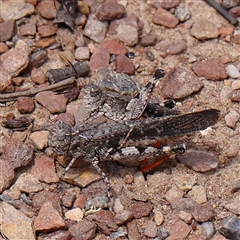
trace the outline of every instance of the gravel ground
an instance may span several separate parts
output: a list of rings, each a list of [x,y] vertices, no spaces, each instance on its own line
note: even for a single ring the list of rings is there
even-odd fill
[[[1,105],[0,166],[1,170],[0,183],[0,239],[37,239],[41,240],[94,239],[165,239],[170,240],[187,239],[240,240],[240,177],[239,154],[240,50],[240,28],[228,22],[203,0],[155,0],[143,1],[125,0],[97,1],[87,0],[78,2],[76,17],[74,8],[68,6],[74,6],[74,1],[65,1],[65,5],[51,0],[29,0],[25,1],[3,0],[0,4],[1,13],[0,30],[0,99]],[[153,97],[162,101],[170,98],[176,101],[176,108],[183,113],[190,113],[212,108],[220,110],[220,120],[213,126],[203,131],[165,140],[170,144],[184,142],[187,147],[186,153],[170,159],[147,174],[142,174],[137,167],[129,167],[117,165],[101,164],[101,167],[110,179],[111,191],[111,204],[106,196],[108,192],[106,185],[92,166],[81,161],[77,161],[61,180],[60,176],[69,161],[56,157],[48,146],[49,128],[56,120],[62,120],[72,126],[82,124],[89,114],[83,103],[84,93],[81,88],[91,82],[99,80],[98,69],[105,68],[130,75],[137,85],[147,84],[157,68],[165,69],[166,75],[154,90]],[[64,73],[55,78],[50,70],[67,67],[70,63],[83,62],[77,70],[80,77],[56,82]],[[236,17],[240,17],[240,1],[217,1]],[[100,117],[95,122],[106,121],[106,118]],[[75,75],[70,66],[70,75]]]

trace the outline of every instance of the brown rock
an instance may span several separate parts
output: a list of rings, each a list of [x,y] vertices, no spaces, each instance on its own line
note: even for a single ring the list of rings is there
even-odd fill
[[[26,16],[34,13],[34,6],[24,1],[3,1],[1,4],[1,18],[5,21],[10,20],[12,19],[17,20]]]
[[[195,22],[192,27],[191,31],[191,35],[195,37],[200,40],[204,40],[208,39],[217,38],[219,34],[218,27],[217,29],[216,24],[214,24],[207,20],[202,20]]]
[[[107,235],[109,235],[112,233],[110,232],[116,231],[118,227],[114,221],[114,216],[112,212],[105,210],[101,210],[95,213],[96,214],[90,215],[87,218],[87,219],[93,221],[97,224],[98,228],[102,230],[100,231]]]
[[[4,158],[11,163],[14,169],[25,166],[27,166],[33,158],[33,148],[30,144],[26,143],[24,143],[21,141],[17,139],[8,139],[8,140],[5,146],[4,147]]]
[[[45,131],[43,130],[41,131],[37,131],[33,132],[29,135],[29,139],[33,142],[33,144],[37,149],[42,150],[47,147],[48,143],[49,131]]]
[[[41,39],[35,42],[35,46],[40,48],[44,48],[48,47],[56,42],[57,41],[53,38],[43,38],[45,39]]]
[[[133,205],[132,210],[134,218],[138,218],[137,219],[141,218],[145,216],[148,216],[152,210],[152,204],[148,203],[140,202],[138,202]]]
[[[46,78],[45,75],[41,69],[33,68],[31,72],[31,79],[34,83],[41,84],[45,83],[46,82]]]
[[[88,221],[84,219],[84,220],[81,221],[73,225],[69,228],[69,230],[72,236],[75,237],[76,240],[91,240],[95,238],[97,228],[96,224],[90,221]]]
[[[231,92],[229,96],[229,98],[233,101],[240,102],[240,90],[235,90]]]
[[[40,14],[43,17],[49,19],[53,19],[55,18],[57,13],[57,9],[58,9],[60,5],[59,2],[52,0],[44,0],[40,2],[39,2],[36,8],[36,9]]]
[[[74,55],[77,60],[88,60],[90,57],[90,52],[88,47],[78,47],[75,51]]]
[[[29,113],[33,112],[33,111],[35,107],[33,99],[29,97],[18,97],[17,100],[18,107],[18,111],[22,114]]]
[[[217,167],[219,162],[219,159],[213,154],[206,152],[195,150],[188,149],[184,154],[177,156],[177,159],[183,164],[197,172],[206,172]]]
[[[43,37],[47,37],[51,36],[55,34],[58,28],[58,26],[52,22],[48,21],[50,22],[47,22],[46,24],[39,27],[38,26],[38,31],[42,38]]]
[[[98,47],[94,52],[91,57],[89,64],[91,71],[95,71],[101,68],[107,68],[109,64],[110,56],[110,55],[107,49],[103,47]]]
[[[42,207],[45,202],[51,202],[53,207],[60,213],[61,213],[60,199],[60,195],[59,197],[58,193],[49,191],[48,190],[44,190],[42,191],[37,193],[33,196],[32,200],[33,208],[35,211],[39,211],[41,207]]]
[[[230,14],[234,16],[235,17],[239,17],[240,15],[240,6],[235,6],[237,7],[234,7],[229,10]]]
[[[228,77],[227,73],[225,69],[225,65],[218,59],[211,59],[204,61],[200,61],[194,64],[193,67],[193,71],[199,76],[205,77],[206,79],[211,80],[222,80],[227,78]]]
[[[199,222],[206,222],[212,219],[214,216],[215,215],[213,207],[208,203],[204,204],[198,204],[191,212],[191,213],[196,221]]]
[[[9,50],[9,48],[5,43],[1,42],[0,43],[0,54],[4,53]]]
[[[156,36],[154,35],[146,35],[142,37],[140,41],[140,45],[145,46],[143,47],[150,46],[154,46],[156,44],[157,40]]]
[[[132,220],[132,221],[127,223],[127,229],[128,235],[128,239],[133,239],[133,240],[137,239],[141,239],[141,237],[140,233],[138,229],[136,220]]]
[[[66,123],[73,126],[75,125],[75,119],[73,115],[66,113],[61,113],[61,115],[60,113],[56,119],[56,121],[61,120]]]
[[[1,23],[0,24],[0,41],[3,42],[7,41],[7,40],[11,39],[14,33],[14,29],[15,21],[12,19],[5,21]]]
[[[172,224],[170,231],[170,238],[173,239],[185,239],[187,237],[191,230],[189,226],[187,224],[180,220],[176,221]]]
[[[30,61],[27,69],[30,71],[35,67],[39,67],[48,60],[48,57],[46,51],[42,50],[40,50],[36,52],[31,55],[30,55],[29,59]]]
[[[165,98],[180,99],[188,96],[194,93],[194,92],[198,92],[203,86],[203,83],[197,79],[195,75],[190,72],[189,72],[182,68],[178,66],[170,70],[166,76],[164,82],[163,81],[162,93],[164,97]]]
[[[175,28],[179,22],[179,20],[169,12],[166,10],[162,8],[158,8],[152,19],[153,23],[154,23],[158,25],[162,25],[169,28]]]
[[[59,95],[54,92],[50,91],[44,91],[46,92],[41,92],[36,95],[35,98],[37,101],[52,113],[56,113],[65,112],[66,108],[67,99],[62,95]]]
[[[125,73],[129,75],[134,75],[135,73],[135,67],[132,61],[124,55],[117,55],[115,59],[116,65],[116,72],[120,73],[121,72]]]
[[[109,1],[101,4],[100,5],[96,12],[96,15],[99,20],[103,21],[117,19],[122,18],[125,13],[125,9],[123,5],[116,3],[118,2],[113,2]]]
[[[81,194],[75,201],[74,204],[73,208],[78,208],[82,209],[86,206],[85,205],[87,198],[86,196]]]
[[[155,238],[157,235],[157,227],[155,223],[156,222],[154,222],[151,220],[149,220],[146,226],[144,233],[144,235],[150,238]]]
[[[158,1],[152,1],[152,4],[153,6],[159,8],[157,7],[161,7],[165,9],[169,9],[177,7],[180,3],[182,1],[178,0],[170,0],[172,1],[166,0],[162,0]]]
[[[7,73],[13,77],[17,76],[19,73],[27,67],[29,60],[29,56],[28,58],[29,52],[29,48],[27,44],[22,40],[18,40],[16,46],[0,56],[0,67],[6,70]]]
[[[53,206],[51,202],[48,201],[44,203],[39,212],[34,222],[34,226],[37,232],[49,232],[58,230],[66,226],[64,221],[58,212]]]
[[[28,173],[24,173],[20,175],[20,176],[17,180],[13,186],[19,189],[20,191],[28,193],[33,193],[38,192],[42,190],[43,190],[43,184],[33,175]]]
[[[11,80],[13,85],[18,86],[19,86],[24,82],[24,78],[22,77],[14,77],[16,78],[12,78],[12,80]]]
[[[117,33],[117,38],[121,41],[125,43],[125,44],[129,46],[133,46],[137,44],[138,42],[138,31],[136,27],[123,23],[124,24],[120,24],[116,29]]]
[[[13,167],[10,162],[0,159],[0,167],[1,171],[0,180],[0,193],[1,193],[6,189],[9,187],[13,180],[15,176]]]
[[[36,27],[37,19],[35,17],[31,17],[30,22],[20,26],[19,29],[20,34],[23,36],[27,35],[31,35],[32,36],[36,34]]]
[[[106,48],[109,52],[110,54],[114,54],[116,55],[120,54],[125,55],[128,51],[128,50],[125,45],[115,40],[107,40],[105,41],[100,45]]]
[[[114,219],[117,225],[121,225],[129,221],[133,218],[133,216],[132,212],[127,210],[123,210],[122,212],[117,213],[114,217]]]
[[[47,183],[55,183],[59,181],[59,179],[56,173],[55,167],[54,160],[44,155],[43,156],[35,158],[35,163],[33,167],[32,168],[31,173],[39,178],[39,180],[40,180]]]
[[[108,21],[100,21],[95,15],[91,13],[88,17],[88,19],[84,29],[84,32],[86,36],[98,43],[100,43],[104,40],[108,27]]]
[[[171,203],[177,200],[177,199],[181,199],[183,196],[184,192],[176,186],[174,185],[171,189],[167,191],[165,196],[166,196],[167,201],[169,201]]]
[[[35,231],[33,228],[32,220],[22,213],[14,208],[13,206],[3,201],[2,200],[0,204],[1,220],[1,231],[6,238],[9,239],[22,239],[35,240]]]

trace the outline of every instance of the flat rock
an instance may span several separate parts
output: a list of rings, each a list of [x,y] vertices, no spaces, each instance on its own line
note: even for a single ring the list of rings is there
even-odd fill
[[[39,27],[38,26],[38,31],[41,37],[47,37],[51,36],[55,34],[58,28],[59,27],[55,24],[52,24],[54,23],[50,21],[45,24]]]
[[[1,3],[1,18],[5,21],[12,19],[15,20],[19,19],[26,16],[34,13],[34,6],[31,4],[27,2],[20,0],[18,1],[12,0],[8,1],[5,1]]]
[[[35,68],[33,68],[31,72],[31,80],[35,83],[40,84],[44,84],[46,82],[46,78],[44,73],[41,69]]]
[[[53,207],[52,203],[47,201],[47,202],[44,203],[39,212],[38,215],[35,220],[34,223],[35,230],[39,232],[49,232],[59,230],[65,227],[65,223],[58,211]]]
[[[211,80],[223,80],[227,78],[228,76],[228,75],[225,69],[225,65],[218,59],[208,59],[208,60],[196,62],[193,66],[193,71],[199,76],[205,77],[206,79]]]
[[[100,174],[93,168],[85,167],[87,168],[73,168],[69,169],[67,173],[64,175],[63,180],[71,184],[73,184],[81,187],[85,187],[94,182],[102,178]]]
[[[154,46],[156,44],[157,40],[157,39],[156,35],[145,35],[141,37],[140,44],[141,45],[145,47],[148,46]]]
[[[138,201],[140,202],[135,203],[132,208],[132,211],[134,218],[138,219],[149,215],[152,210],[152,208],[153,208],[151,203],[146,203],[142,202]]]
[[[144,235],[150,238],[155,238],[157,235],[157,227],[154,221],[150,220],[149,220],[144,231]]]
[[[132,61],[124,55],[120,54],[115,57],[116,67],[116,72],[121,73],[125,73],[129,75],[134,75],[135,73],[135,67]]]
[[[17,187],[20,191],[28,193],[33,193],[38,192],[42,190],[43,190],[43,185],[38,179],[38,178],[31,174],[27,173],[22,173],[17,180],[14,185],[14,187]]]
[[[14,208],[13,206],[5,202],[0,202],[0,206],[1,218],[1,230],[4,235],[7,239],[22,239],[35,240],[35,231],[33,228],[32,220],[22,213]]]
[[[133,46],[137,44],[138,42],[138,30],[134,27],[130,25],[128,25],[124,23],[122,23],[116,28],[117,34],[117,38],[124,43],[129,46]]]
[[[35,107],[33,99],[30,97],[18,97],[17,99],[17,103],[18,111],[22,114],[30,113],[33,112],[33,111]]]
[[[106,48],[109,52],[110,54],[114,54],[116,55],[120,54],[125,55],[128,51],[127,47],[124,44],[113,39],[114,40],[106,40],[100,45]]]
[[[97,225],[94,223],[90,221],[88,221],[84,219],[84,220],[81,221],[73,225],[69,228],[69,230],[72,236],[79,240],[91,240],[95,238],[96,233],[97,229]]]
[[[50,46],[56,42],[57,41],[53,38],[46,38],[38,40],[35,42],[35,46],[39,48],[46,48]]]
[[[34,36],[36,34],[36,30],[37,18],[34,16],[31,17],[29,22],[23,25],[19,26],[19,31],[22,36],[28,36],[26,35]]]
[[[72,236],[71,235],[69,231],[67,230],[59,230],[48,234],[41,235],[41,240],[66,240],[71,239]]]
[[[240,117],[239,113],[238,112],[234,110],[230,110],[230,112],[225,116],[225,120],[226,124],[228,127],[235,128],[235,126],[238,121]]]
[[[110,233],[117,230],[118,228],[118,227],[114,221],[114,215],[111,211],[105,210],[101,210],[91,215],[87,216],[87,219],[92,221],[96,223],[99,229],[101,229],[101,233],[102,232],[107,235],[108,235],[112,234]]]
[[[189,226],[184,222],[180,220],[177,221],[176,221],[171,225],[170,232],[170,239],[186,239],[186,238],[190,232],[191,230]]]
[[[229,95],[229,98],[233,101],[240,102],[240,90],[236,90],[232,91]]]
[[[181,199],[183,196],[184,192],[176,186],[174,186],[166,192],[166,197],[167,201],[171,202],[169,203],[176,201],[177,199]]]
[[[88,47],[78,47],[75,51],[74,55],[77,60],[88,60],[90,57],[90,52]]]
[[[83,219],[84,213],[80,208],[76,208],[72,209],[66,212],[65,215],[66,219],[77,222],[81,221]]]
[[[58,193],[49,191],[45,189],[45,190],[39,192],[35,194],[34,195],[32,198],[32,202],[33,208],[35,211],[39,211],[45,202],[51,202],[53,207],[60,213],[61,213],[62,209],[61,211],[60,201],[60,197]]]
[[[39,2],[36,8],[36,9],[40,14],[43,17],[49,19],[53,19],[55,18],[57,14],[57,10],[59,7],[60,6],[59,2],[55,2],[52,0],[44,0],[40,2]]]
[[[91,71],[95,71],[101,68],[107,68],[109,64],[110,56],[109,52],[108,51],[105,47],[98,47],[94,52],[91,57],[89,64]]]
[[[37,149],[42,150],[46,147],[47,147],[48,143],[49,131],[36,131],[34,132],[29,135],[29,139],[33,142],[34,145]]]
[[[17,139],[12,139],[9,139],[4,147],[4,158],[11,163],[14,169],[21,167],[26,166],[30,163],[33,158],[33,148],[30,144],[26,143],[23,142]]]
[[[162,25],[169,28],[175,28],[179,22],[178,18],[177,18],[168,11],[162,8],[158,8],[152,19],[153,23],[154,23],[158,25]]]
[[[162,93],[165,99],[166,98],[179,99],[184,98],[191,95],[192,94],[199,91],[203,86],[203,83],[197,79],[197,77],[192,73],[182,68],[177,66],[169,71],[165,78],[164,83],[163,81]]]
[[[44,91],[46,92],[41,92],[36,95],[35,98],[37,101],[52,113],[56,113],[65,112],[66,108],[67,98],[66,99],[63,95],[59,95],[54,92],[50,91]]]
[[[1,193],[10,186],[15,176],[13,167],[10,162],[6,161],[2,159],[0,159],[0,167],[1,171],[0,180],[0,193]]]
[[[125,13],[125,9],[124,6],[116,2],[112,2],[108,1],[110,2],[105,2],[101,4],[100,5],[97,10],[95,14],[96,14],[97,18],[102,21],[117,19],[122,18]]]
[[[155,47],[159,52],[160,56],[165,57],[167,57],[169,55],[175,55],[179,54],[183,52],[187,49],[187,46],[186,41],[182,40],[174,42],[168,39],[164,39],[166,40],[162,40],[160,43],[156,44],[156,47]]]
[[[128,238],[131,239],[141,239],[141,235],[137,226],[137,221],[135,220],[133,220],[127,223],[127,228]]]
[[[88,17],[88,19],[84,29],[84,35],[95,41],[95,42],[100,43],[104,40],[108,27],[108,22],[106,21],[100,21],[94,14],[90,14]]]
[[[188,197],[189,196],[197,202],[197,203],[202,204],[207,202],[207,197],[205,188],[202,186],[193,186],[192,191],[191,189],[188,193]]]
[[[3,42],[4,42],[11,39],[14,33],[14,29],[15,21],[12,19],[10,19],[5,21],[1,23],[0,24],[0,41]]]
[[[224,207],[229,210],[233,213],[239,215],[240,215],[240,194],[238,194],[235,198],[231,200],[226,204],[225,203]]]
[[[0,68],[6,69],[5,70],[6,72],[13,77],[17,76],[19,73],[27,67],[29,60],[29,48],[26,43],[22,40],[18,40],[16,46],[0,56]]]
[[[214,24],[211,22],[207,20],[201,20],[196,22],[195,22],[192,27],[191,31],[191,35],[195,37],[200,40],[204,40],[208,39],[217,38],[219,34],[218,27],[217,29],[216,24]]]
[[[59,179],[56,173],[55,167],[54,160],[44,155],[43,156],[35,158],[35,163],[33,167],[32,168],[31,173],[36,176],[37,176],[39,180],[44,182],[47,183],[55,183],[59,181]]]
[[[177,159],[183,164],[197,172],[206,172],[217,167],[219,162],[219,159],[213,154],[206,152],[195,150],[188,149],[184,154],[177,156]]]
[[[132,212],[127,210],[124,210],[118,213],[114,216],[114,219],[117,225],[121,225],[129,221],[133,218],[133,216]]]

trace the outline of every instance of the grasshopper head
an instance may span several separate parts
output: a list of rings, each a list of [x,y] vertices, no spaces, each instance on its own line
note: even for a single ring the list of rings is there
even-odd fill
[[[72,127],[62,121],[58,121],[51,127],[50,131],[49,140],[49,145],[54,151],[57,155],[66,155],[68,151],[69,147],[71,143],[71,139]]]

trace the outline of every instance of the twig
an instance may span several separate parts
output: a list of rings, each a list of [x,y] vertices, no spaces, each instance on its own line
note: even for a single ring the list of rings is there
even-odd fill
[[[214,1],[216,0],[204,0],[217,11],[227,20],[232,24],[236,26],[239,24],[238,19],[231,15],[227,10],[222,7],[216,2]]]
[[[8,93],[4,94],[0,94],[0,102],[4,102],[13,101],[17,99],[19,97],[28,96],[32,96],[40,92],[46,91],[50,91],[52,90],[57,91],[70,86],[68,85],[73,85],[74,81],[75,83],[75,78],[73,77],[62,81],[45,87],[39,88],[30,89],[25,91],[20,92]]]

